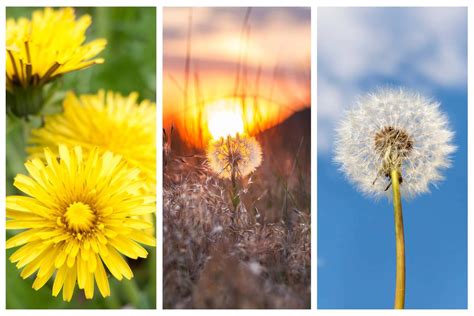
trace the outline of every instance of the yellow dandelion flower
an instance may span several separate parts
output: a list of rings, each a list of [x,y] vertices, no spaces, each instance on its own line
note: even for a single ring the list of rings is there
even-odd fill
[[[95,95],[84,95],[77,97],[72,91],[66,95],[63,105],[64,112],[60,114],[45,116],[45,123],[43,127],[32,131],[30,142],[32,145],[26,150],[34,156],[42,153],[42,147],[55,147],[59,144],[65,144],[71,146],[80,145],[86,153],[95,148],[121,155],[129,164],[141,170],[140,176],[144,181],[147,192],[155,193],[156,169],[155,165],[156,153],[156,104],[146,100],[137,104],[138,94],[134,92],[125,98],[117,93],[100,91]]]
[[[25,166],[30,176],[18,174],[13,185],[28,196],[8,196],[6,200],[7,212],[6,229],[26,229],[6,242],[7,249],[22,246],[11,255],[10,260],[21,270],[21,277],[25,279],[37,272],[33,287],[37,291],[55,274],[52,295],[57,296],[62,288],[62,296],[65,301],[71,301],[77,283],[79,288],[84,290],[86,298],[91,299],[94,294],[95,282],[103,298],[111,294],[105,267],[118,280],[133,278],[133,273],[122,255],[134,259],[147,257],[147,251],[138,243],[155,246],[155,238],[143,232],[151,224],[132,218],[137,215],[153,213],[155,209],[155,197],[141,195],[137,189],[141,184],[137,177],[139,169],[130,169],[120,156],[108,152],[102,153],[94,148],[86,157],[79,146],[71,148],[61,145],[59,149],[59,157],[46,147],[44,151],[45,161],[38,158],[28,161]]]
[[[85,33],[91,23],[90,15],[84,15],[76,20],[74,9],[70,8],[63,8],[56,10],[49,8],[38,10],[33,13],[31,20],[25,18],[13,19],[8,19],[6,25],[6,77],[7,99],[10,109],[17,115],[37,114],[42,106],[42,100],[41,87],[46,83],[63,74],[88,67],[95,64],[103,63],[104,59],[100,58],[93,59],[106,47],[106,39],[97,39],[84,44],[86,38]],[[20,100],[14,98],[19,96]]]
[[[226,138],[221,137],[219,140],[211,141],[207,150],[207,158],[210,168],[220,177],[226,179],[230,179],[234,177],[244,177],[255,171],[257,167],[261,164],[262,158],[262,152],[261,147],[257,140],[253,137],[237,134],[236,138],[229,136]]]

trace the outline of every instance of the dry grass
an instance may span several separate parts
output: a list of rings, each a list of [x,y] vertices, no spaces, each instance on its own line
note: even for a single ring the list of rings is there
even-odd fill
[[[260,136],[264,151],[268,158],[252,177],[242,180],[240,194],[242,202],[234,212],[229,195],[229,183],[216,177],[208,168],[202,154],[186,158],[175,155],[167,143],[165,150],[164,184],[163,191],[163,248],[164,308],[310,308],[310,278],[309,139],[294,143],[290,147],[280,146],[279,152],[265,139],[276,139],[275,135]]]

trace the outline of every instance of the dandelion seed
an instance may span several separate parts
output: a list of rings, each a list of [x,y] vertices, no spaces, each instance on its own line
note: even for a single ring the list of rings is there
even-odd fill
[[[28,161],[25,166],[31,176],[18,174],[13,185],[28,196],[8,196],[6,200],[7,216],[6,229],[26,229],[8,240],[6,244],[7,249],[22,246],[8,258],[21,270],[21,277],[25,279],[37,272],[33,287],[37,291],[55,274],[52,295],[57,296],[62,288],[62,296],[65,301],[71,301],[77,281],[79,289],[84,289],[85,297],[90,300],[93,296],[95,282],[103,298],[110,295],[110,288],[105,267],[118,280],[133,278],[133,273],[122,255],[134,259],[147,257],[147,252],[140,244],[155,246],[155,238],[144,231],[150,227],[150,223],[134,218],[139,215],[153,213],[155,209],[155,197],[141,194],[137,188],[142,185],[137,176],[140,170],[130,168],[120,157],[109,152],[103,153],[93,148],[86,157],[79,146],[72,148],[60,146],[58,156],[48,149],[44,150],[45,162],[38,158]]]
[[[31,146],[26,150],[35,157],[42,154],[42,148],[47,147],[55,148],[60,144],[65,144],[71,146],[79,145],[83,148],[86,154],[97,147],[104,152],[108,151],[120,155],[132,166],[141,169],[140,176],[144,182],[146,191],[154,194],[156,190],[156,136],[156,108],[155,104],[146,100],[138,103],[138,93],[133,93],[126,97],[117,93],[100,91],[94,95],[82,95],[78,97],[73,93],[68,93],[63,103],[64,112],[60,114],[45,116],[45,123],[43,127],[32,131],[30,140]]]
[[[252,261],[248,263],[248,266],[251,272],[255,275],[260,275],[263,271],[264,269],[261,264],[255,261]]]
[[[439,104],[415,93],[409,93],[402,90],[382,89],[376,93],[367,95],[359,100],[357,106],[347,112],[337,131],[335,154],[335,160],[346,175],[363,193],[376,197],[385,195],[393,199],[396,247],[396,276],[394,309],[403,309],[405,305],[405,247],[401,196],[412,197],[429,191],[429,185],[442,180],[441,171],[450,166],[450,156],[455,150],[452,141],[454,134],[448,127],[447,117],[439,110]]]
[[[355,107],[347,112],[345,117],[338,126],[335,148],[335,160],[350,181],[354,183],[361,192],[370,196],[379,197],[383,196],[392,197],[391,191],[386,189],[390,184],[389,170],[399,165],[403,184],[400,188],[401,194],[405,197],[410,198],[429,191],[429,184],[435,184],[443,179],[442,170],[450,166],[450,156],[455,150],[452,141],[454,134],[449,128],[447,117],[439,109],[439,103],[430,100],[418,94],[392,89],[384,89],[361,98]]]
[[[76,20],[73,8],[64,8],[56,10],[50,8],[34,11],[31,20],[21,18],[17,20],[8,19],[6,25],[6,73],[7,103],[10,109],[15,115],[24,116],[31,114],[37,114],[43,106],[43,99],[42,88],[45,84],[63,74],[88,67],[97,64],[103,63],[104,59],[100,58],[93,59],[106,47],[106,39],[97,39],[84,44],[86,31],[91,23],[90,15],[84,15]]]
[[[212,230],[211,233],[211,234],[215,234],[219,233],[223,231],[223,227],[220,225],[215,226]]]
[[[255,171],[261,163],[262,159],[262,150],[257,140],[253,137],[242,135],[238,135],[234,137],[221,138],[210,143],[207,152],[207,159],[212,170],[220,177],[226,179],[231,179],[233,172],[236,177],[244,177]]]

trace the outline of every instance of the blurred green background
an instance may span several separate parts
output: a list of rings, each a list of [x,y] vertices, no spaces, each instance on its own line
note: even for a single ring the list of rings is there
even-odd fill
[[[86,13],[92,16],[92,24],[88,29],[86,42],[96,38],[105,38],[108,42],[106,48],[99,56],[105,58],[105,63],[65,75],[57,81],[57,91],[44,109],[43,113],[52,113],[61,111],[61,103],[66,91],[73,90],[78,94],[85,93],[95,93],[101,89],[116,91],[126,95],[133,91],[137,91],[142,99],[156,100],[156,9],[151,7],[127,7],[115,8],[111,7],[91,8],[81,7],[76,9],[76,18]],[[93,300],[85,300],[82,290],[78,290],[77,285],[72,302],[62,302],[61,293],[56,299],[51,295],[52,279],[38,291],[31,289],[35,276],[23,280],[19,275],[20,271],[7,259],[17,248],[6,251],[6,307],[12,309],[38,308],[156,308],[156,252],[154,248],[147,248],[150,256],[145,260],[132,260],[128,262],[135,275],[131,281],[125,280],[119,282],[112,277],[109,278],[111,289],[111,296],[103,299],[96,288]],[[29,130],[41,124],[41,117],[33,118],[28,122],[7,115],[6,146],[6,195],[20,194],[13,186],[13,179],[17,173],[26,173],[23,164],[26,158],[25,147]],[[7,18],[31,17],[32,12],[41,8],[10,8],[6,10]],[[15,233],[8,230],[7,239]]]

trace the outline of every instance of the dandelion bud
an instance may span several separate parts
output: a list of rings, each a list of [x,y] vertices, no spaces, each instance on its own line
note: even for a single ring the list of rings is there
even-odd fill
[[[31,20],[23,18],[16,20],[8,18],[6,26],[6,75],[7,105],[9,112],[22,117],[38,114],[44,105],[46,93],[43,89],[46,84],[66,73],[85,68],[95,64],[103,63],[104,60],[100,58],[92,59],[104,49],[106,44],[106,39],[98,39],[85,44],[85,33],[91,22],[90,16],[85,15],[76,20],[73,8],[64,8],[56,10],[49,8],[42,10],[38,10],[33,13]]]
[[[24,87],[17,85],[13,85],[11,89],[6,91],[6,98],[7,112],[11,113],[18,117],[25,117],[25,118],[29,115],[35,115],[39,113],[43,107],[44,103],[44,98],[43,87],[39,86],[35,87]]]

